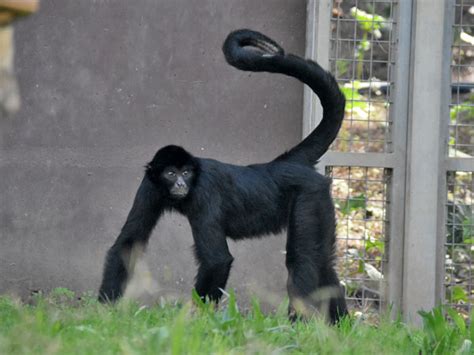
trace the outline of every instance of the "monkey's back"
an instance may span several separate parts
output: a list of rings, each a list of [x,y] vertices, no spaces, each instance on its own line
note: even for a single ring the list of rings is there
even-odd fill
[[[220,214],[218,218],[224,227],[224,233],[229,237],[235,239],[255,237],[278,233],[286,228],[293,194],[301,185],[319,185],[318,180],[324,178],[312,169],[301,165],[282,162],[274,162],[245,166],[241,166],[223,163],[212,159],[199,159],[201,168],[205,173],[199,176],[195,187],[197,196],[202,197],[195,201],[192,209],[211,215]],[[289,184],[287,179],[291,179]]]

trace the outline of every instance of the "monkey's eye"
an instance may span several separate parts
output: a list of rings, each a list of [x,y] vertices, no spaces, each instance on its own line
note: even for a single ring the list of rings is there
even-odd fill
[[[169,174],[167,175],[173,177],[176,176],[176,173],[172,171],[170,171],[166,174]]]
[[[190,173],[186,170],[182,172],[183,177],[184,176],[186,176]]]

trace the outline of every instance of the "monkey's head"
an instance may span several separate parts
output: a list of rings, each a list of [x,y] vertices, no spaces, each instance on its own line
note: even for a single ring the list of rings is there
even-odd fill
[[[170,145],[160,149],[155,155],[152,161],[146,167],[146,174],[153,184],[163,191],[167,195],[174,199],[183,199],[188,195],[195,183],[199,170],[198,162],[192,155],[179,146]]]

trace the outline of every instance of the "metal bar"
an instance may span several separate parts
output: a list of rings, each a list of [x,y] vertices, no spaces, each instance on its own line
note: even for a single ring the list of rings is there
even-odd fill
[[[438,211],[436,245],[436,269],[437,279],[435,285],[435,301],[437,304],[444,302],[445,294],[444,290],[445,268],[445,252],[444,248],[446,241],[447,219],[446,201],[447,195],[447,171],[448,162],[452,160],[448,158],[449,150],[448,142],[449,138],[450,116],[450,105],[452,97],[451,78],[451,48],[453,36],[453,26],[455,19],[455,0],[446,1],[445,7],[444,34],[442,45],[442,62],[443,66],[441,72],[442,79],[439,84],[441,89],[441,115],[439,156],[441,161],[440,172],[438,176]],[[459,90],[456,96],[459,97]]]
[[[459,171],[470,172],[474,171],[474,159],[464,158],[448,158],[445,163],[445,167],[446,171]]]
[[[439,236],[438,223],[441,218],[438,202],[446,196],[440,191],[439,180],[440,175],[445,175],[442,166],[443,157],[439,154],[442,150],[443,142],[440,138],[442,134],[443,108],[446,103],[442,86],[446,76],[443,72],[449,67],[446,44],[448,32],[446,24],[448,7],[452,6],[451,1],[416,1],[414,4],[413,19],[412,55],[411,62],[412,82],[410,92],[409,128],[407,166],[406,206],[403,278],[403,311],[405,319],[416,324],[421,324],[421,319],[417,312],[422,309],[430,309],[436,305],[439,298],[438,281]],[[439,40],[433,41],[433,37]]]
[[[315,41],[317,21],[316,17],[317,11],[317,0],[309,0],[307,3],[306,37],[306,52],[305,54],[306,58],[315,59]],[[303,116],[302,129],[302,138],[306,137],[311,131],[312,127],[314,127],[313,118],[316,104],[314,94],[310,88],[305,85],[304,88]]]
[[[306,57],[317,61],[324,68],[329,69],[330,35],[330,24],[332,5],[332,0],[308,0],[307,5],[306,47]],[[322,108],[320,103],[316,96],[309,87],[305,86],[304,90],[303,127],[302,135],[305,137],[318,125],[322,117]],[[318,164],[319,170],[324,174],[325,168],[324,157]]]
[[[394,154],[378,153],[362,153],[340,152],[327,152],[324,157],[324,164],[331,166],[346,166],[363,167],[394,168],[398,164],[395,158]]]
[[[306,45],[306,57],[315,60],[323,67],[328,69],[329,63],[329,52],[330,44],[328,39],[330,38],[330,23],[332,4],[332,0],[308,0],[307,5]],[[303,137],[306,137],[319,123],[322,117],[322,108],[316,96],[310,88],[305,85],[304,93],[303,130]]]
[[[396,84],[390,92],[393,96],[389,99],[395,103],[391,108],[390,115],[393,129],[390,133],[392,145],[388,147],[392,152],[391,159],[392,176],[390,181],[388,201],[388,214],[390,223],[388,227],[388,261],[389,259],[387,290],[387,304],[391,306],[392,316],[397,316],[402,309],[403,267],[404,232],[403,228],[405,215],[406,161],[407,134],[408,126],[409,99],[408,95],[410,82],[410,61],[412,12],[413,8],[412,1],[407,0],[398,2],[396,19],[397,23],[396,35],[397,35],[396,65],[393,79]]]

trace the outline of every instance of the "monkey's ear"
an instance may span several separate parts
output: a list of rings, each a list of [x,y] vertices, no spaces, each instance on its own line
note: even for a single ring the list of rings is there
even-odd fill
[[[160,168],[153,164],[153,162],[150,162],[145,165],[145,175],[155,186],[159,186],[161,184],[160,181],[160,175],[162,171]]]
[[[151,163],[152,162],[148,163],[144,166],[145,170],[145,175],[148,176],[149,179],[152,179],[153,173],[153,165],[152,167]]]
[[[164,168],[160,165],[154,164],[153,160],[144,166],[145,170],[146,173],[149,174],[155,175],[161,173],[163,169]]]

